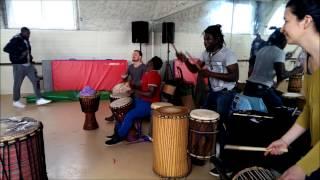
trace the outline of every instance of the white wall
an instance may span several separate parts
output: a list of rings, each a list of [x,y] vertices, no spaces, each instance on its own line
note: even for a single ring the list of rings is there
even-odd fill
[[[35,62],[41,62],[41,60],[58,59],[68,59],[72,58],[81,59],[122,59],[131,60],[131,54],[134,49],[140,49],[139,44],[135,44],[131,43],[131,32],[119,31],[110,32],[98,31],[65,31],[43,30],[32,30],[30,39],[32,47],[32,52]],[[1,79],[0,90],[0,94],[11,94],[12,92],[13,83],[12,66],[0,66]],[[19,30],[13,30],[1,29],[1,52],[0,50],[1,63],[10,63],[8,54],[2,51],[3,48],[10,38],[16,34]],[[21,91],[23,93],[34,93],[30,81],[26,79],[23,83]],[[151,45],[142,44],[142,49],[144,56],[143,60],[146,62],[147,57],[151,57]],[[41,74],[41,67],[37,66],[40,76]]]
[[[32,46],[32,53],[36,62],[41,62],[41,60],[58,59],[68,59],[72,58],[81,59],[125,59],[130,61],[132,50],[140,48],[138,44],[131,43],[131,32],[125,31],[114,31],[110,32],[104,31],[70,31],[48,30],[32,30],[30,39]],[[204,48],[203,43],[203,37],[200,32],[198,33],[189,33],[175,32],[175,44],[178,50],[184,52],[186,51],[195,57],[199,57]],[[251,35],[234,35],[226,34],[225,39],[227,47],[231,47],[235,52],[239,59],[248,59],[249,55],[251,42],[254,37]],[[142,51],[144,54],[143,61],[147,62],[152,56],[156,55],[160,57],[164,60],[167,60],[167,44],[161,44],[161,33],[154,33],[154,43],[151,39],[149,44],[142,44]],[[12,66],[0,66],[0,94],[12,94],[13,81]],[[15,30],[1,29],[1,39],[0,63],[10,63],[8,54],[3,52],[2,50],[5,45],[19,30]],[[248,63],[246,62],[239,62],[240,72],[240,80],[244,81],[247,79]],[[21,91],[23,93],[33,93],[33,89],[29,80],[24,80]],[[170,60],[175,59],[175,54],[174,49],[170,45]],[[36,66],[41,76],[41,66]],[[293,49],[290,46],[286,49]]]

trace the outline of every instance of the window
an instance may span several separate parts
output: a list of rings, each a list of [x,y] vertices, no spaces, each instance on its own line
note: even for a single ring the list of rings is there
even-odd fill
[[[219,1],[215,1],[214,7],[213,5],[209,14],[209,16],[211,24],[220,24],[222,25],[222,29],[224,33],[229,33],[242,34],[240,33],[248,34],[252,33],[253,15],[252,16],[253,10],[253,9],[252,5],[248,3],[246,4],[238,3],[240,4],[235,4],[231,2]]]
[[[275,12],[268,23],[268,28],[264,31],[266,31],[266,34],[270,34],[274,32],[274,30],[269,30],[269,27],[274,26],[278,27],[282,27],[284,23],[284,21],[283,17],[284,17],[285,6],[284,4],[280,6]]]
[[[5,0],[6,4],[8,28],[20,28],[24,26],[31,28],[42,29],[58,29],[73,30],[77,28],[76,0]]]

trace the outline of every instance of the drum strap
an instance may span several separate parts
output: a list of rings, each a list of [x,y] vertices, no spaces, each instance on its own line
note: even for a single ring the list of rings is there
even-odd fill
[[[200,134],[215,134],[219,132],[220,131],[208,132],[203,132],[191,129],[189,130],[192,132],[194,132]]]

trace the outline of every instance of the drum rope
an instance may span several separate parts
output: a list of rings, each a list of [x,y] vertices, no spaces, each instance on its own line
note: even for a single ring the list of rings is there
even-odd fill
[[[170,115],[172,116],[168,115],[164,115],[162,114],[158,116],[160,119],[164,119],[171,120],[176,118],[179,119],[184,119],[188,116],[186,115]]]
[[[9,144],[7,147],[8,158],[8,162],[9,164],[7,165],[10,165],[10,161],[11,163],[10,159],[10,155]],[[11,179],[11,169],[12,168],[8,167],[9,173],[8,172],[9,176],[9,180]]]
[[[215,130],[217,131],[209,132],[203,132],[191,129],[189,130],[192,132],[194,132],[200,134],[215,134],[219,132],[220,131]]]
[[[41,130],[39,135],[40,137],[39,139],[40,143],[40,147],[42,151],[41,152],[40,156],[42,161],[41,160],[41,165],[43,168],[43,173],[40,174],[42,174],[46,177],[43,178],[48,179],[46,169],[45,153],[44,145],[43,134],[43,125],[40,121],[40,130]]]
[[[20,140],[18,144],[15,144],[15,148],[16,152],[18,165],[19,169],[19,178],[22,179],[23,179],[22,172],[21,163],[20,159],[21,161],[21,143]]]
[[[34,179],[34,170],[32,166],[32,163],[30,163],[35,161],[34,160],[33,153],[31,152],[31,148],[28,141],[26,141],[27,148],[28,154],[29,158],[30,156],[31,161],[29,159],[29,166],[31,171],[32,179]],[[27,140],[30,136],[31,135],[27,135]]]
[[[41,154],[39,144],[39,138],[35,138],[34,140],[35,142],[35,146],[37,153],[37,155],[40,155],[36,158],[37,160],[37,167],[34,167],[40,170],[38,172],[37,175],[40,179],[40,174],[42,174],[43,170],[42,166],[41,165],[41,157],[39,157]]]
[[[2,157],[0,157],[0,161],[2,165],[3,169],[2,167],[2,178],[3,180],[5,175],[6,179],[8,179],[7,170],[6,172],[5,165],[5,148],[8,143],[6,142],[4,142],[4,148],[2,150]]]

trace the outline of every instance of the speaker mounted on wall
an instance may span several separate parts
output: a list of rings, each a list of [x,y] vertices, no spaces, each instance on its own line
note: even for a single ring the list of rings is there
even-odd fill
[[[163,22],[162,27],[162,43],[174,43],[174,39],[175,25],[173,22]]]
[[[132,22],[132,43],[148,43],[149,41],[149,26],[148,22],[142,21],[136,21]]]

